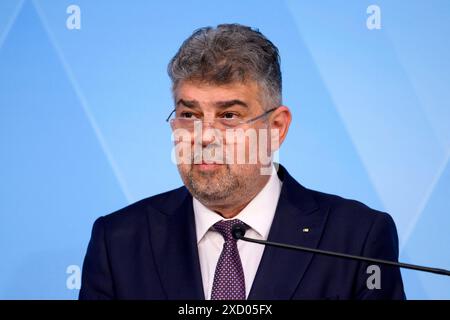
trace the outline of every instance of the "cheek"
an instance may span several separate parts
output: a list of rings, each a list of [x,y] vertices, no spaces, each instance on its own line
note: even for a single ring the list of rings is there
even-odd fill
[[[231,176],[233,180],[237,181],[241,186],[247,186],[251,185],[258,179],[259,171],[259,166],[257,165],[245,164],[241,165],[230,165],[229,168],[230,176]]]
[[[191,165],[185,164],[180,164],[176,167],[178,167],[178,171],[184,176],[185,176],[192,170]]]
[[[224,150],[226,158],[229,164],[256,164],[259,150],[259,130],[254,128],[250,128],[244,131],[242,130],[237,130],[233,132],[229,132],[225,135],[224,146]]]

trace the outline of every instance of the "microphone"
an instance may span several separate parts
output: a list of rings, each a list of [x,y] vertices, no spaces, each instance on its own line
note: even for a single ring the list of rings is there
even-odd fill
[[[232,234],[233,238],[237,240],[241,240],[249,242],[281,248],[302,251],[336,257],[353,260],[368,262],[393,266],[420,271],[433,273],[443,275],[450,276],[450,271],[448,270],[410,264],[392,261],[388,260],[378,259],[342,253],[324,250],[305,247],[286,244],[268,241],[254,239],[245,237],[245,235],[247,228],[244,224],[238,223],[232,227]]]

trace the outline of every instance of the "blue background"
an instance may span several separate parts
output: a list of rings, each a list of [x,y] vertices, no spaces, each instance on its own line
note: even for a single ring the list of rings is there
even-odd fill
[[[257,27],[279,47],[282,60],[284,103],[291,108],[294,119],[288,138],[278,158],[301,183],[307,187],[359,200],[374,208],[388,212],[395,218],[400,238],[401,261],[450,269],[450,41],[450,4],[449,0],[383,1],[238,1],[184,1],[0,0],[0,299],[73,299],[79,291],[66,286],[67,266],[82,264],[92,225],[96,217],[109,213],[137,200],[178,186],[182,183],[170,156],[172,146],[169,126],[163,121],[171,110],[170,82],[165,67],[183,40],[199,27],[227,22],[236,22]],[[402,270],[407,296],[413,299],[450,299],[450,279],[435,275]],[[66,26],[67,8],[71,3],[81,7],[81,30],[69,30]],[[381,8],[381,30],[368,30],[366,8],[375,3]]]

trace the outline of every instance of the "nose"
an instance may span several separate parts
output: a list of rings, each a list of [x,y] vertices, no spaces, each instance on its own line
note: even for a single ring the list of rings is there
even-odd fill
[[[214,121],[199,121],[194,124],[193,140],[192,142],[196,144],[201,144],[203,148],[213,143],[220,143],[220,139],[221,131],[214,126]]]
[[[201,137],[202,147],[205,147],[211,144],[220,142],[216,140],[219,138],[220,132],[214,125],[214,122],[208,121],[210,122],[203,122],[202,125],[202,130]]]

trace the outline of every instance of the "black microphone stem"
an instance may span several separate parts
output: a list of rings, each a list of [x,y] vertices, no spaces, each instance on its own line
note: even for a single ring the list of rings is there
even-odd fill
[[[450,276],[450,271],[443,269],[433,268],[422,266],[397,262],[386,260],[371,258],[364,257],[353,255],[341,253],[327,251],[323,250],[291,245],[268,241],[259,240],[245,237],[241,234],[238,234],[236,238],[249,242],[277,247],[282,248],[294,250],[298,250],[330,256],[338,257],[348,259],[370,262],[377,264],[382,264],[400,267],[403,268],[416,270],[433,273],[437,274]]]

